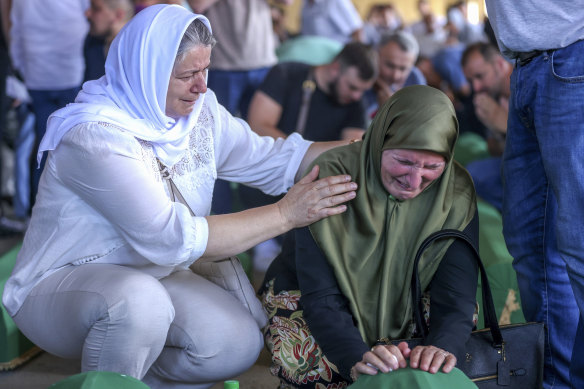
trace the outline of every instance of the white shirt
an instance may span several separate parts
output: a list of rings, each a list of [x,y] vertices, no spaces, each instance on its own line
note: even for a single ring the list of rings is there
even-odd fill
[[[61,267],[89,263],[107,263],[134,267],[161,279],[178,268],[186,268],[204,253],[208,239],[208,226],[205,217],[210,211],[214,183],[217,178],[253,185],[270,194],[280,194],[292,186],[296,172],[310,143],[296,133],[285,140],[257,136],[244,121],[233,117],[218,103],[212,91],[208,90],[197,123],[190,134],[187,153],[170,169],[172,178],[196,216],[192,217],[185,205],[171,202],[166,183],[162,180],[151,145],[110,124],[89,123],[79,124],[66,133],[58,147],[49,153],[29,227],[11,277],[6,283],[3,302],[10,314],[15,315],[32,288],[42,279]]]
[[[27,88],[35,90],[59,90],[77,87],[82,83],[85,66],[83,55],[83,46],[89,27],[84,12],[89,6],[89,0],[16,0],[12,2],[11,17],[12,26],[10,31],[11,39],[10,43],[11,57],[14,67],[22,74]]]
[[[301,35],[313,35],[326,37],[335,40],[344,44],[350,42],[352,34],[363,26],[363,22],[359,14],[351,0],[315,0],[312,4],[308,0],[304,0],[304,4],[301,13]]]

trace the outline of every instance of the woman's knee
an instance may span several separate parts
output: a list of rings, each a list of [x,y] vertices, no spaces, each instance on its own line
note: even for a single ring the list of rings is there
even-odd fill
[[[229,318],[229,323],[225,323],[218,320],[212,325],[198,326],[196,330],[191,327],[187,332],[176,321],[170,328],[168,343],[148,373],[146,382],[150,384],[154,382],[166,382],[199,383],[220,381],[241,374],[247,370],[255,363],[263,345],[263,341],[260,330],[251,316],[247,318],[233,315]]]
[[[256,322],[251,315],[246,315],[245,320],[241,319],[241,318],[234,321],[231,334],[234,334],[230,343],[227,347],[227,358],[229,358],[242,361],[242,369],[245,370],[253,365],[262,349],[264,344],[262,333]]]
[[[169,295],[162,284],[152,277],[144,277],[142,274],[135,277],[128,277],[123,285],[118,285],[117,290],[106,296],[108,309],[107,316],[110,325],[121,324],[128,333],[134,333],[139,334],[143,332],[147,332],[153,334],[159,331],[159,335],[165,337],[174,318],[175,314],[173,305]]]
[[[251,315],[246,313],[241,315],[238,311],[238,314],[232,314],[217,320],[214,326],[206,331],[202,331],[193,345],[197,357],[206,358],[215,355],[222,355],[225,359],[244,360],[250,358],[254,360],[250,363],[253,364],[263,346],[263,338],[259,327]]]

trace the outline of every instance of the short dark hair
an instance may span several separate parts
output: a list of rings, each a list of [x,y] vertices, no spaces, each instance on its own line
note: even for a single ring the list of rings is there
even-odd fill
[[[333,61],[339,63],[342,72],[351,67],[357,67],[359,77],[363,80],[370,80],[376,78],[378,73],[378,60],[376,51],[369,45],[359,42],[351,42],[346,44]]]
[[[470,55],[476,52],[480,54],[487,62],[491,62],[491,61],[498,56],[502,56],[498,48],[490,43],[482,42],[476,42],[466,47],[461,57],[461,66],[465,67],[469,59]]]

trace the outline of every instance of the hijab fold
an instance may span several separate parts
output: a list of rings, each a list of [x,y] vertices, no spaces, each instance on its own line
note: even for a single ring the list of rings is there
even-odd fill
[[[394,94],[380,109],[362,141],[334,149],[320,156],[314,163],[320,165],[320,177],[348,173],[359,186],[356,198],[349,203],[346,213],[326,218],[310,226],[311,233],[332,266],[342,292],[348,299],[363,339],[370,345],[383,336],[395,339],[410,337],[412,313],[410,286],[414,256],[422,241],[433,232],[447,228],[463,230],[475,215],[476,201],[473,183],[465,169],[452,159],[458,132],[458,125],[453,106],[447,96],[435,88],[417,85],[405,88]],[[444,173],[415,198],[404,201],[395,200],[383,186],[380,175],[382,151],[386,149],[403,149],[433,151],[445,157],[446,164]],[[426,250],[419,264],[419,272],[423,290],[427,289],[451,241],[435,242]]]
[[[148,141],[152,144],[156,156],[167,166],[172,166],[179,160],[187,148],[189,134],[196,123],[204,100],[204,95],[200,94],[190,115],[176,120],[166,115],[166,97],[172,70],[179,45],[187,27],[196,19],[200,19],[211,32],[210,24],[204,16],[195,14],[178,5],[154,5],[146,8],[131,19],[124,27],[112,42],[106,61],[104,76],[99,79],[86,82],[74,102],[55,112],[49,117],[46,133],[41,142],[37,158],[39,164],[44,151],[53,150],[57,147],[64,135],[77,124],[88,122],[106,122],[122,128],[137,138]]]

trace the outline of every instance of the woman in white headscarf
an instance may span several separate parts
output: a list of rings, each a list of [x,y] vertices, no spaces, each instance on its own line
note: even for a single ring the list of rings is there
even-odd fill
[[[206,86],[206,73],[214,40],[208,20],[179,6],[155,5],[140,12],[115,38],[108,54],[105,77],[86,83],[75,102],[51,115],[38,157],[49,151],[31,220],[12,275],[6,285],[2,301],[23,333],[40,347],[61,357],[82,359],[82,370],[114,371],[142,379],[153,388],[207,388],[217,381],[240,374],[254,363],[263,345],[259,326],[236,298],[188,269],[198,259],[212,260],[240,253],[267,239],[347,209],[342,203],[354,198],[356,185],[345,174],[316,181],[317,168],[294,184],[318,153],[337,144],[313,144],[296,135],[277,140],[255,136],[246,123],[229,115]],[[228,215],[209,215],[214,182],[218,177],[257,187],[272,195],[289,191],[279,203]],[[167,170],[186,204],[171,201],[172,192],[160,173]]]

